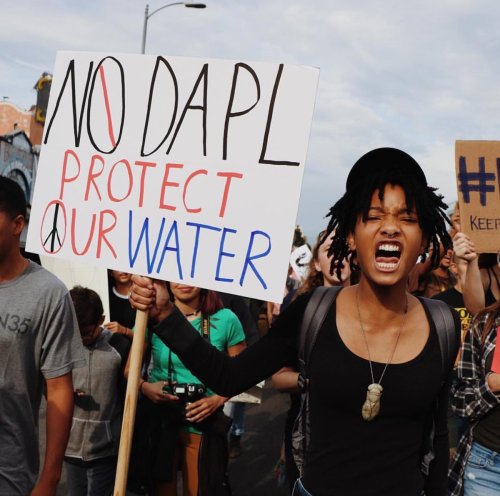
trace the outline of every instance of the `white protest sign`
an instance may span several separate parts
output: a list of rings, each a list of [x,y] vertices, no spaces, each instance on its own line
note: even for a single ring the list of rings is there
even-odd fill
[[[33,201],[27,247],[32,252],[271,301],[282,301],[310,130],[319,70],[304,66],[173,57],[77,52],[59,52],[57,56]]]
[[[312,253],[308,246],[305,244],[292,251],[290,258],[290,265],[301,281],[305,279],[308,275],[309,263],[312,257]]]

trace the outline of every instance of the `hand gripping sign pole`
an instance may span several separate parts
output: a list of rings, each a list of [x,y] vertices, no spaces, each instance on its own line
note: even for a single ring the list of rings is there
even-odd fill
[[[140,381],[146,329],[148,317],[148,312],[137,310],[134,331],[134,336],[130,353],[130,361],[122,425],[114,491],[114,496],[125,496],[126,492],[127,480],[136,410]]]

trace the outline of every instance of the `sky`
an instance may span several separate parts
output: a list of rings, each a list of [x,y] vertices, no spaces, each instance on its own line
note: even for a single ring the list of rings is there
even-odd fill
[[[382,146],[399,147],[415,157],[425,171],[430,185],[437,187],[451,205],[457,198],[454,171],[454,144],[457,139],[500,139],[500,28],[500,2],[492,0],[397,0],[302,0],[206,0],[207,9],[189,9],[176,5],[162,10],[149,19],[146,52],[152,54],[288,63],[320,67],[320,76],[297,221],[311,243],[326,224],[325,213],[343,192],[348,171],[358,158],[371,149]],[[0,98],[5,98],[26,110],[37,100],[33,85],[44,71],[52,72],[57,50],[140,53],[145,3],[134,0],[88,0],[84,2],[63,0],[21,0],[6,2],[2,6],[0,37]],[[170,2],[151,0],[151,11]]]

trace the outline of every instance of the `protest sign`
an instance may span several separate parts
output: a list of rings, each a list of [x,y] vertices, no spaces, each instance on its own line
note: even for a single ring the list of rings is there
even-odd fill
[[[312,257],[311,249],[305,244],[292,251],[290,258],[290,264],[295,273],[300,281],[302,281],[307,278],[309,266],[309,263]]]
[[[497,252],[500,248],[500,141],[456,141],[456,164],[457,186],[460,211],[461,230],[472,238],[478,253]]]
[[[59,52],[56,61],[35,190],[27,244],[29,251],[119,270],[272,301],[281,301],[285,282],[305,161],[319,70],[302,66],[188,58],[78,52]]]

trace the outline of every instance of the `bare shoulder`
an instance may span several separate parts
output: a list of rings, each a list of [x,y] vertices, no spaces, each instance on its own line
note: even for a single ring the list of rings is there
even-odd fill
[[[337,320],[347,318],[355,314],[356,302],[356,293],[355,286],[351,286],[342,289],[338,294],[336,300],[336,314]]]

